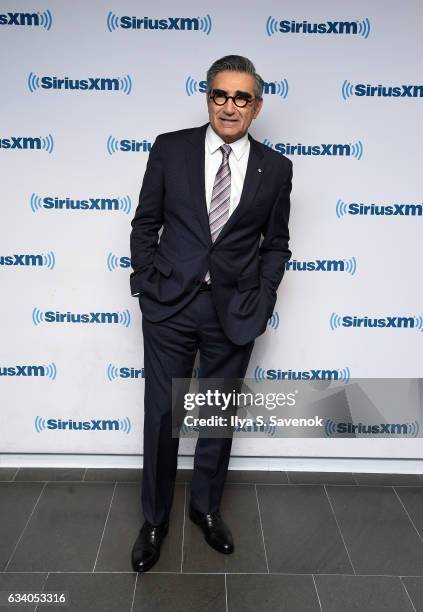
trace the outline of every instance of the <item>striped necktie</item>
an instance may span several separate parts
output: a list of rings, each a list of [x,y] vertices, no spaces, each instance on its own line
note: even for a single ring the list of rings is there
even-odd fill
[[[222,161],[215,178],[212,194],[209,212],[209,220],[211,237],[214,242],[223,226],[225,225],[229,215],[231,184],[231,172],[229,164],[229,156],[232,150],[228,144],[224,144],[220,148],[222,152]],[[210,275],[208,271],[205,277],[206,282],[210,282]]]

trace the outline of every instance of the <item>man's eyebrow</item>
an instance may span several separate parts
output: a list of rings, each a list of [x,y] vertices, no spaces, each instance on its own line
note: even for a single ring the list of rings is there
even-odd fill
[[[245,91],[237,90],[235,94],[236,95],[241,95],[251,97],[253,97],[251,93]]]
[[[240,90],[236,90],[235,95],[235,96],[240,95],[248,97],[253,97],[251,93],[249,92],[244,91]],[[214,88],[213,91],[227,95],[227,91],[219,88]]]

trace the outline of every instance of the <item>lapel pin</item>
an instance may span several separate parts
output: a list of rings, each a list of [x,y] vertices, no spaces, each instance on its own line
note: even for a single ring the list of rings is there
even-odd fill
[[[258,168],[258,172],[261,173],[262,171],[262,169],[260,168]]]

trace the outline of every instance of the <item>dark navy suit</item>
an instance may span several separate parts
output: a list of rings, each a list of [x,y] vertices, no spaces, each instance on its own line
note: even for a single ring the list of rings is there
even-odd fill
[[[205,143],[206,126],[158,135],[150,154],[131,231],[131,294],[138,295],[143,318],[145,390],[144,459],[142,501],[145,518],[154,525],[167,520],[172,503],[179,440],[172,437],[171,398],[171,378],[190,378],[196,354],[199,349],[201,376],[205,378],[244,377],[256,337],[264,332],[276,300],[276,292],[290,256],[288,228],[292,171],[291,161],[250,137],[250,150],[245,179],[239,203],[213,243],[211,239],[205,193]],[[201,512],[215,512],[219,507],[228,465],[232,438],[198,438],[191,487],[191,504]],[[212,291],[199,291],[206,271],[210,270]]]

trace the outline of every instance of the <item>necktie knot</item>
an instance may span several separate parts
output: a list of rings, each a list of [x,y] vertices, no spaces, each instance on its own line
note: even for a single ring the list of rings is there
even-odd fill
[[[225,162],[228,158],[230,153],[231,153],[232,149],[229,144],[225,144],[220,147],[223,155],[223,159]]]

